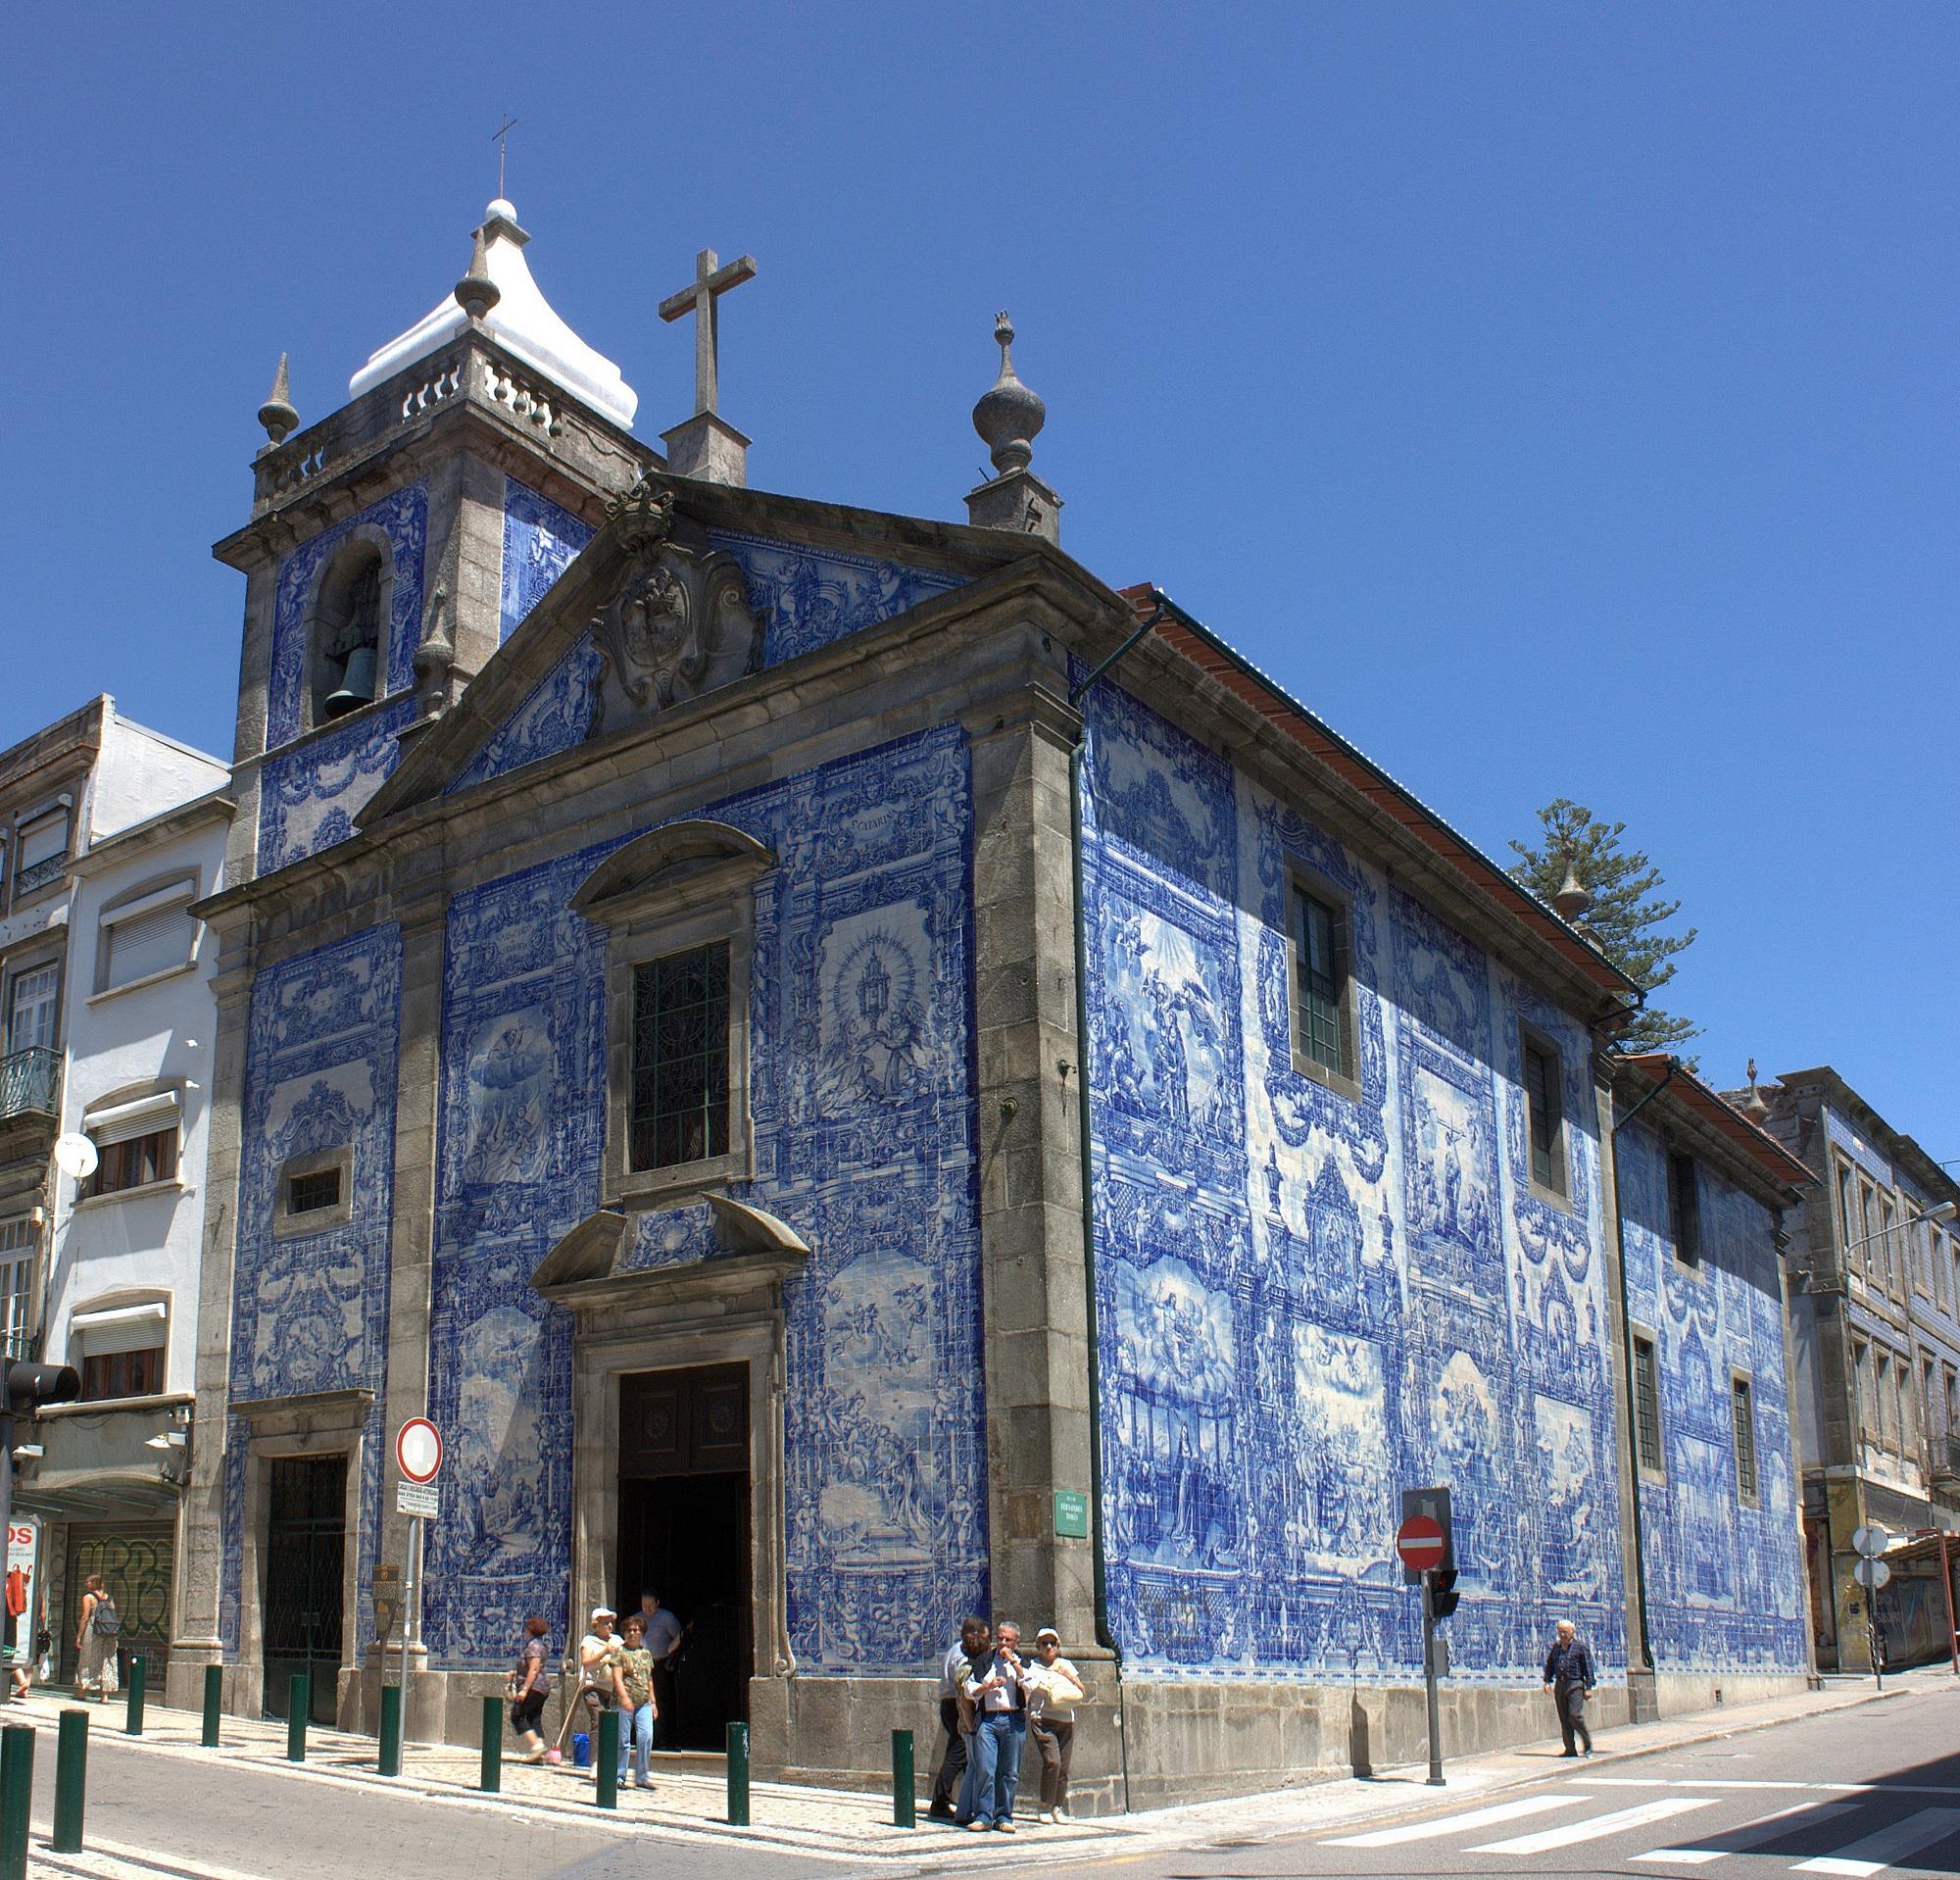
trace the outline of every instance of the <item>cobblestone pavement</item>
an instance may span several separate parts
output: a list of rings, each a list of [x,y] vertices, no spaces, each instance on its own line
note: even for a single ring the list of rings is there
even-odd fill
[[[750,1826],[727,1825],[725,1777],[697,1758],[656,1759],[654,1790],[622,1789],[616,1813],[599,1809],[589,1772],[505,1762],[500,1796],[479,1793],[477,1753],[450,1746],[409,1745],[401,1778],[380,1776],[373,1738],[314,1727],[303,1766],[286,1760],[284,1724],[224,1717],[220,1749],[201,1748],[196,1714],[151,1705],[140,1740],[123,1734],[124,1705],[90,1706],[90,1792],[85,1853],[56,1855],[45,1848],[52,1815],[54,1720],[73,1702],[61,1693],[39,1694],[6,1707],[6,1719],[34,1727],[38,1750],[33,1818],[35,1870],[107,1880],[276,1880],[333,1870],[386,1880],[428,1873],[436,1847],[445,1868],[508,1870],[519,1846],[526,1873],[594,1876],[641,1870],[648,1841],[693,1850],[688,1871],[741,1876],[793,1869],[917,1875],[969,1866],[1078,1865],[1165,1849],[1233,1846],[1397,1812],[1438,1800],[1420,1768],[1324,1780],[1276,1793],[1053,1826],[1025,1817],[1015,1837],[968,1835],[923,1817],[914,1830],[895,1826],[890,1797],[760,1782],[752,1785]],[[1754,1706],[1598,1732],[1603,1760],[1700,1742],[1876,1699],[1868,1679]],[[1452,1796],[1484,1795],[1543,1778],[1555,1742],[1450,1763],[1446,1788]],[[1888,1681],[1886,1694],[1955,1686],[1942,1667]],[[339,1853],[322,1858],[322,1832]]]

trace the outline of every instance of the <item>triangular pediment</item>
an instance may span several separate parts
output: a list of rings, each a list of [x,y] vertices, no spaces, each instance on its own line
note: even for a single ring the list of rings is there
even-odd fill
[[[420,802],[471,789],[590,741],[652,723],[702,696],[930,604],[1030,552],[1028,537],[889,516],[677,479],[655,470],[611,504],[607,520],[441,717],[424,730],[360,818],[364,827]]]

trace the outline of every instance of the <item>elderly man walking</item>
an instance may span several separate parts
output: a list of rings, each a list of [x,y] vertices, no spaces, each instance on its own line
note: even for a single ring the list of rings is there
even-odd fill
[[[1592,1742],[1584,1715],[1585,1700],[1596,1681],[1588,1649],[1577,1637],[1574,1622],[1564,1618],[1557,1622],[1555,1640],[1548,1653],[1544,1667],[1544,1691],[1554,1696],[1564,1747],[1562,1756],[1571,1757],[1580,1754],[1574,1740],[1583,1743],[1585,1756],[1592,1755]]]

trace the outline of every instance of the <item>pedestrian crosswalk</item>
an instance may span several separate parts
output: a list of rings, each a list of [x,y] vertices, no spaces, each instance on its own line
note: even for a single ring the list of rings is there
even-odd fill
[[[1843,1880],[1867,1880],[1891,1871],[1912,1872],[1918,1859],[1944,1842],[1953,1844],[1935,1861],[1920,1863],[1950,1874],[1960,1852],[1960,1806],[1910,1806],[1914,1792],[1865,1788],[1853,1798],[1820,1784],[1817,1801],[1791,1803],[1690,1836],[1669,1828],[1666,1842],[1624,1854],[1624,1858],[1652,1867],[1701,1868],[1740,1855],[1754,1856],[1754,1867]],[[1613,1838],[1659,1838],[1660,1824],[1724,1805],[1725,1815],[1738,1802],[1735,1783],[1683,1783],[1676,1792],[1622,1806],[1590,1792],[1594,1785],[1550,1790],[1397,1825],[1326,1839],[1324,1846],[1376,1850],[1450,1841],[1460,1853],[1516,1859]],[[1522,1831],[1488,1839],[1492,1832],[1513,1824]]]

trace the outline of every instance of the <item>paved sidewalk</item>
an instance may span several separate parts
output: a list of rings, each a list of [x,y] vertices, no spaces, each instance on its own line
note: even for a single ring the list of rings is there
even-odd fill
[[[590,1772],[505,1762],[501,1796],[477,1792],[477,1753],[449,1746],[410,1745],[400,1779],[378,1774],[374,1739],[315,1727],[304,1766],[286,1761],[284,1724],[224,1717],[221,1749],[199,1747],[197,1714],[152,1705],[140,1740],[123,1735],[124,1706],[121,1701],[89,1708],[91,1786],[111,1781],[119,1755],[253,1770],[292,1787],[295,1819],[368,1792],[441,1809],[461,1865],[509,1866],[510,1830],[525,1824],[662,1842],[671,1847],[852,1865],[861,1872],[924,1875],[984,1861],[998,1867],[1087,1863],[1133,1852],[1244,1845],[1331,1828],[1517,1787],[1555,1772],[1556,1740],[1446,1764],[1446,1787],[1430,1788],[1423,1766],[1307,1782],[1289,1790],[1054,1826],[1025,1821],[1014,1837],[968,1835],[921,1817],[916,1830],[894,1826],[890,1797],[762,1782],[752,1785],[750,1827],[728,1827],[724,1777],[657,1761],[654,1791],[622,1790],[616,1813],[597,1808]],[[1834,1680],[1819,1691],[1646,1724],[1599,1730],[1596,1763],[1702,1743],[1914,1691],[1960,1690],[1947,1666],[1891,1676],[1881,1694],[1869,1680]],[[92,1833],[81,1855],[52,1855],[44,1845],[53,1785],[36,1780],[35,1869],[89,1880],[249,1880],[238,1869],[210,1864],[194,1847],[130,1847]],[[50,1738],[66,1696],[37,1693],[5,1712]],[[290,1851],[267,1849],[263,1873],[292,1872]],[[472,1860],[469,1843],[485,1843],[482,1861]]]

